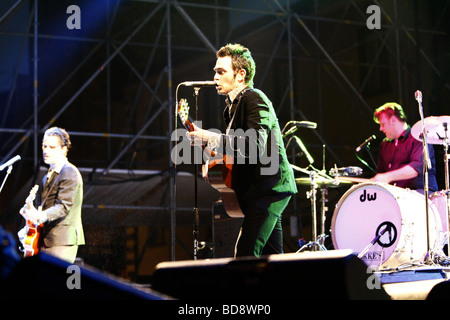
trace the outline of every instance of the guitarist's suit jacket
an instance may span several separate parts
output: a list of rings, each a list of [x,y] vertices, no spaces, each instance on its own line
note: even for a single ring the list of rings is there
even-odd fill
[[[235,192],[245,216],[245,204],[252,199],[268,196],[277,196],[284,195],[289,196],[298,192],[293,171],[288,161],[277,117],[271,102],[263,92],[257,89],[246,88],[232,101],[227,101],[227,106],[224,110],[224,116],[225,124],[229,127],[228,134],[223,135],[220,148],[228,154],[229,150],[234,150],[234,162],[232,168],[232,178],[231,187]],[[228,111],[231,106],[231,113]],[[255,155],[255,145],[257,150]]]
[[[46,247],[69,245],[80,245],[85,244],[85,241],[81,217],[81,213],[83,197],[83,181],[81,175],[76,167],[72,164],[67,162],[59,173],[54,172],[48,180],[46,175],[42,181],[44,186],[41,196],[41,200],[46,199],[42,205],[42,209],[47,214],[48,220],[43,227],[40,239]],[[56,180],[55,186],[51,187]]]

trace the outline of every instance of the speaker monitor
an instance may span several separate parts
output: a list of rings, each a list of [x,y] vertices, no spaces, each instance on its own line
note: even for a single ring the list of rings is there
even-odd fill
[[[203,300],[239,299],[244,300],[254,299],[277,300],[320,299],[390,299],[383,287],[373,288],[368,284],[369,277],[373,276],[368,270],[367,266],[353,254],[345,249],[332,251],[293,253],[267,256],[259,259],[255,258],[224,258],[212,260],[205,260],[170,262],[159,263],[156,267],[153,276],[152,288],[158,291],[178,299]]]
[[[111,275],[104,274],[93,268],[82,266],[77,266],[69,263],[47,254],[40,253],[34,256],[22,259],[12,271],[9,275],[0,285],[0,298],[5,299],[26,299],[30,298],[63,299],[69,298],[82,299],[130,299],[153,300],[171,300],[172,298],[168,296],[136,284],[132,284],[127,281]],[[79,276],[78,282],[75,278]]]
[[[449,280],[438,283],[434,286],[429,293],[427,297],[427,300],[450,300],[450,282]]]

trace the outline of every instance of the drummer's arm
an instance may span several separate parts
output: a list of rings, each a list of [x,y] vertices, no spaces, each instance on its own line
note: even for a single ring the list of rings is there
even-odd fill
[[[405,180],[417,177],[419,174],[413,167],[409,165],[405,165],[404,167],[394,170],[388,172],[380,173],[379,173],[372,178],[371,181],[379,182],[390,183],[393,181]]]

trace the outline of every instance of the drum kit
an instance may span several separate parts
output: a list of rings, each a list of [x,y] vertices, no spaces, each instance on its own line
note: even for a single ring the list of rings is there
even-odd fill
[[[352,249],[369,267],[381,270],[398,270],[405,267],[433,264],[450,265],[450,260],[444,252],[444,246],[449,244],[449,220],[450,208],[448,158],[448,150],[449,140],[447,127],[450,122],[450,116],[432,116],[417,122],[411,129],[411,133],[415,139],[433,145],[442,145],[444,149],[445,189],[431,194],[419,192],[359,177],[362,173],[362,168],[356,167],[332,168],[327,175],[324,170],[320,171],[310,166],[308,170],[291,165],[296,172],[308,173],[309,177],[295,179],[298,185],[310,186],[307,196],[311,202],[312,226],[312,241],[306,244],[297,251],[312,250],[327,250],[324,242],[327,237],[325,230],[327,193],[327,188],[350,187],[339,200],[333,213],[330,230],[334,249]],[[316,194],[319,187],[322,195],[320,217],[318,222],[316,209],[317,199]],[[316,231],[320,221],[320,234]]]

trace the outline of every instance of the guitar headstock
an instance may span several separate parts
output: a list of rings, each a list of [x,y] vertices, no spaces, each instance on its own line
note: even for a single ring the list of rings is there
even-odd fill
[[[185,99],[181,99],[178,105],[178,114],[184,126],[190,131],[194,130],[193,129],[189,120],[189,106],[186,100]]]
[[[36,194],[39,188],[39,185],[35,185],[31,190],[25,202],[28,204],[32,203],[34,200],[36,196]]]

